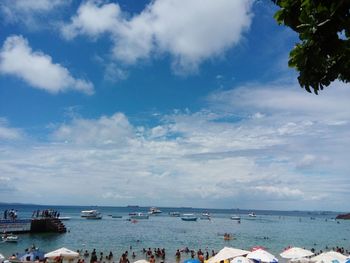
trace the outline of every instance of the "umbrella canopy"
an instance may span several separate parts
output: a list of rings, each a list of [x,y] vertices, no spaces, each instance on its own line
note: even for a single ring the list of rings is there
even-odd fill
[[[289,259],[297,259],[312,256],[315,254],[310,251],[302,248],[297,247],[293,247],[286,250],[280,254],[281,257]]]
[[[312,262],[313,263],[313,261],[312,261],[308,258],[294,258],[290,260],[290,263],[308,263]]]
[[[240,257],[236,257],[229,262],[231,263],[253,263],[253,261],[245,257],[239,256]]]
[[[79,257],[79,254],[76,252],[63,247],[63,248],[58,249],[54,251],[50,252],[46,254],[45,255],[46,258],[51,258],[62,257],[64,259],[74,259]]]
[[[215,256],[210,258],[207,262],[208,263],[212,263],[219,262],[223,260],[230,259],[240,256],[246,255],[250,252],[248,251],[239,249],[228,247],[224,247],[223,249],[218,252]]]
[[[149,263],[149,261],[145,260],[141,259],[143,260],[138,260],[133,263]]]
[[[347,258],[347,257],[340,253],[333,251],[328,251],[330,252],[325,252],[319,255],[312,258],[310,259],[313,261],[317,263],[340,263],[344,262]]]
[[[264,250],[260,249],[254,251],[249,253],[247,256],[247,258],[255,260],[260,262],[271,263],[277,263],[278,261],[275,256]]]
[[[1,253],[0,256],[0,261],[4,260],[5,258]]]
[[[188,259],[183,262],[185,263],[201,263],[198,259],[194,259],[190,258],[192,259]]]

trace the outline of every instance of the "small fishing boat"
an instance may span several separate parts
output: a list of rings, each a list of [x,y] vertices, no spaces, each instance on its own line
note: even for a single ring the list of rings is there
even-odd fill
[[[202,213],[202,214],[200,218],[202,220],[211,220],[211,218],[210,213],[206,212]]]
[[[169,212],[169,215],[173,217],[180,217],[181,216],[180,212]]]
[[[59,217],[58,219],[62,221],[66,221],[71,219],[71,217]]]
[[[5,242],[15,243],[18,242],[18,236],[17,236],[10,234],[6,234],[2,236],[2,241]]]
[[[85,211],[81,211],[81,217],[83,217],[87,219],[102,219],[102,214],[96,210],[83,210]]]
[[[237,215],[232,215],[231,218],[231,220],[236,220],[237,221],[241,220],[241,217]]]
[[[253,212],[252,212],[247,215],[250,217],[255,218],[256,216],[257,215]]]
[[[182,214],[184,215],[180,218],[184,221],[197,221],[198,218],[193,214]]]
[[[153,215],[157,215],[162,213],[162,211],[155,207],[151,207],[149,212],[148,213],[148,214]]]
[[[149,219],[149,215],[147,214],[146,214],[139,212],[140,213],[136,213],[132,215],[130,215],[130,219]]]

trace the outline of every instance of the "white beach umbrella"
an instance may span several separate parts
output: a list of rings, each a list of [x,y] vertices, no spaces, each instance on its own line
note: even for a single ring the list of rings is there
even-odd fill
[[[330,252],[325,252],[319,255],[312,258],[310,259],[313,261],[317,263],[340,263],[344,262],[347,258],[347,257],[340,253],[333,251],[328,251]]]
[[[240,257],[236,257],[229,262],[231,263],[252,263],[254,262],[246,257],[238,256]]]
[[[293,247],[283,251],[280,255],[281,257],[289,259],[298,259],[306,257],[312,256],[315,254],[310,251],[302,248],[297,247]]]
[[[212,263],[219,262],[223,260],[230,259],[240,256],[246,255],[250,252],[248,251],[235,248],[228,247],[224,247],[223,249],[218,252],[215,256],[210,258],[207,262],[208,263]]]
[[[313,263],[313,261],[310,260],[312,259],[306,258],[294,258],[292,259],[288,262],[293,263],[311,263],[311,262]]]
[[[142,259],[143,260],[138,260],[133,263],[149,263],[149,261]]]
[[[258,249],[254,251],[249,253],[247,256],[247,258],[262,262],[269,263],[276,263],[278,262],[277,258],[273,255],[266,251],[261,249]]]
[[[1,253],[0,256],[0,261],[2,262],[5,258]]]
[[[50,259],[58,257],[63,257],[61,258],[69,260],[71,259],[75,259],[79,257],[79,253],[76,252],[63,247],[63,248],[58,249],[54,251],[48,253],[44,255],[46,258],[50,258]]]

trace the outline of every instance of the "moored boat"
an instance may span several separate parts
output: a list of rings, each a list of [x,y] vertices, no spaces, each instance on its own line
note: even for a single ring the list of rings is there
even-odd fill
[[[252,212],[247,215],[250,217],[255,218],[256,216],[257,215],[253,212]]]
[[[184,215],[180,218],[184,221],[197,221],[198,218],[193,214],[182,214]]]
[[[231,218],[231,220],[237,220],[237,221],[241,220],[241,217],[237,215],[232,215]]]
[[[6,234],[2,236],[2,241],[5,242],[9,242],[14,243],[18,242],[18,236],[17,236],[10,234]]]
[[[180,212],[178,212],[174,211],[176,212],[169,212],[169,215],[173,217],[180,217],[181,216]]]
[[[83,217],[87,219],[102,219],[102,214],[96,210],[83,210],[85,211],[81,211],[81,217]]]
[[[147,214],[146,214],[139,212],[140,213],[136,213],[132,215],[130,215],[130,219],[149,219],[149,215]]]
[[[157,215],[162,213],[162,211],[155,207],[151,207],[149,212],[148,213],[148,214],[153,215]]]
[[[202,220],[211,220],[211,218],[210,213],[206,212],[202,213],[202,214],[200,218]]]

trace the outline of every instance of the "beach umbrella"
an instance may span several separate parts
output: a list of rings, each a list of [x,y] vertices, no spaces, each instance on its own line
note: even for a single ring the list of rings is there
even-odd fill
[[[224,247],[223,249],[218,252],[215,256],[210,258],[207,262],[208,263],[212,263],[219,262],[223,260],[230,259],[240,256],[246,255],[250,252],[248,251],[235,248],[228,247]]]
[[[313,262],[308,258],[294,258],[289,261],[291,263],[308,263]]]
[[[44,259],[44,255],[45,253],[41,251],[37,250],[33,251],[27,253],[20,256],[19,257],[20,261],[27,261],[28,258],[29,260],[30,261],[35,261],[36,258],[40,259],[38,260],[42,260]]]
[[[306,257],[312,256],[315,254],[310,251],[302,248],[296,247],[292,247],[284,251],[280,254],[281,257],[289,259],[298,259]]]
[[[2,262],[5,258],[1,253],[0,256],[0,261]]]
[[[252,263],[254,262],[246,257],[238,256],[240,257],[236,257],[229,262],[231,263]]]
[[[63,247],[63,248],[58,249],[54,251],[48,253],[44,255],[47,258],[53,259],[59,257],[63,257],[61,258],[69,260],[71,259],[75,259],[79,257],[79,253],[76,252]]]
[[[310,259],[313,261],[317,263],[340,263],[344,262],[347,258],[347,257],[340,253],[333,251],[328,251],[330,252],[325,252],[319,255],[312,258]]]
[[[190,258],[192,259],[188,259],[183,262],[185,263],[201,263],[198,259],[194,259]]]
[[[345,263],[350,263],[350,258],[347,258],[345,261]]]
[[[261,249],[258,249],[254,251],[249,253],[247,256],[247,258],[255,260],[260,262],[271,263],[277,263],[278,261],[275,256],[266,251]]]
[[[142,259],[143,260],[138,260],[133,263],[149,263],[149,261]]]

